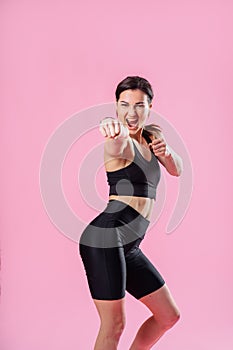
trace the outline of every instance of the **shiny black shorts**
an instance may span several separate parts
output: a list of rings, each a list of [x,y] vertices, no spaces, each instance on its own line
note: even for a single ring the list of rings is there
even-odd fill
[[[100,300],[115,300],[123,298],[126,290],[137,299],[149,294],[163,286],[165,282],[163,278],[158,271],[144,254],[139,247],[150,222],[132,207],[118,200],[110,200],[107,205],[104,211],[98,215],[95,219],[90,222],[81,235],[79,245],[79,250],[85,269],[89,287],[92,298]]]

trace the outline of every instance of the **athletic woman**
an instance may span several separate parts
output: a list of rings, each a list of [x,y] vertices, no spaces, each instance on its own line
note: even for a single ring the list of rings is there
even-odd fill
[[[183,167],[182,160],[166,142],[160,127],[154,124],[146,125],[152,105],[153,91],[149,82],[144,78],[137,76],[128,76],[118,84],[116,91],[116,110],[117,118],[104,118],[100,123],[100,133],[105,137],[104,158],[107,179],[110,187],[109,194],[109,200],[104,211],[91,221],[82,234],[79,243],[79,250],[84,266],[91,295],[100,317],[100,329],[95,343],[94,350],[116,350],[121,335],[125,326],[125,312],[124,307],[126,291],[148,307],[152,314],[140,327],[131,345],[129,350],[146,350],[151,348],[167,330],[171,328],[178,320],[180,316],[179,310],[161,274],[144,254],[139,247],[150,222],[151,215],[156,196],[156,189],[160,179],[160,162],[172,176],[180,176]]]

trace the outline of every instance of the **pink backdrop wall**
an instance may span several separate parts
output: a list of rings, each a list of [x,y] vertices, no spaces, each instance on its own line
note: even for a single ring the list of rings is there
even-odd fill
[[[232,177],[232,82],[232,29],[233,2],[227,0],[201,1],[164,0],[128,1],[50,1],[9,0],[1,2],[1,108],[1,265],[1,350],[59,350],[92,349],[99,325],[98,316],[90,297],[76,243],[62,235],[49,219],[42,204],[39,185],[39,167],[44,147],[59,124],[76,112],[91,106],[114,101],[115,85],[127,75],[142,75],[150,81],[155,91],[154,109],[172,123],[183,138],[191,157],[194,174],[194,185],[191,203],[182,222],[172,235],[165,235],[165,228],[171,213],[169,201],[156,226],[143,243],[144,250],[162,272],[181,310],[181,321],[158,342],[157,349],[164,350],[206,350],[233,349],[232,297],[233,291],[232,268]],[[122,337],[119,350],[127,349],[138,327],[149,314],[145,307],[127,295],[127,327]],[[77,210],[85,217],[86,208],[77,204],[75,182],[66,187]],[[176,185],[176,179],[170,179],[171,184]],[[78,152],[77,146],[71,152]]]

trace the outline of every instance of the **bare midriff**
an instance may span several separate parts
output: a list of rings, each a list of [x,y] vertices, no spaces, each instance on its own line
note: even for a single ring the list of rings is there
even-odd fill
[[[154,199],[150,198],[133,196],[112,195],[111,195],[110,194],[109,199],[113,199],[121,201],[131,206],[143,216],[147,219],[150,220],[154,203]]]

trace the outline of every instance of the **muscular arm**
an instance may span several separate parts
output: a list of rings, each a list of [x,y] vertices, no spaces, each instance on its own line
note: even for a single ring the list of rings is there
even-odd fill
[[[111,157],[116,156],[120,156],[123,152],[127,144],[129,137],[121,138],[113,139],[115,138],[108,137],[107,139],[106,137],[104,148],[105,155]]]
[[[176,176],[180,176],[183,170],[183,163],[182,159],[171,147],[167,145],[167,149],[169,153],[168,155],[164,156],[157,156],[158,159],[161,163],[171,175]]]
[[[122,154],[124,150],[127,145],[129,138],[129,132],[127,128],[120,122],[116,119],[110,118],[105,118],[105,119],[101,121],[100,128],[100,130],[102,134],[106,139],[104,149],[105,157],[107,158],[111,158],[115,156],[119,156],[118,157]]]
[[[150,145],[152,148],[154,153],[160,162],[172,176],[180,176],[183,170],[183,162],[181,157],[168,145],[160,127],[159,126],[154,124],[151,124],[146,126],[146,130],[151,134],[152,143]],[[162,149],[162,152],[159,151]]]

